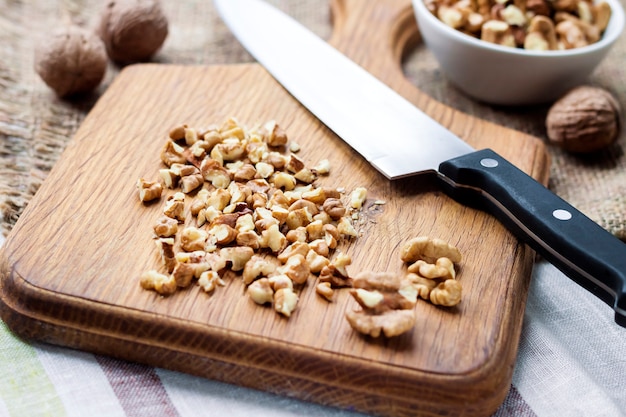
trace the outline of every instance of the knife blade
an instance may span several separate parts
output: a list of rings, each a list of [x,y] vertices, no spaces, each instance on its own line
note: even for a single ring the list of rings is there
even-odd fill
[[[614,309],[616,323],[626,328],[626,245],[565,201],[490,149],[476,150],[416,107],[408,101],[288,15],[261,0],[214,0],[218,13],[234,35],[244,47],[290,94],[386,177],[391,180],[427,172],[436,173],[443,190],[458,202],[487,211],[498,219],[517,237],[526,243],[575,281]]]

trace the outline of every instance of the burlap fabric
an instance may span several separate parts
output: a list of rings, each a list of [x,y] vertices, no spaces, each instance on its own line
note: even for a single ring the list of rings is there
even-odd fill
[[[33,47],[56,27],[70,20],[92,28],[105,1],[59,0],[42,0],[24,1],[0,0],[0,189],[1,233],[7,234],[55,163],[85,116],[119,71],[118,67],[110,64],[105,81],[95,94],[73,101],[58,100],[33,71]],[[626,239],[626,159],[623,150],[626,145],[626,134],[622,133],[617,143],[608,150],[593,155],[575,156],[550,146],[553,161],[550,184],[553,190],[621,239]],[[163,1],[170,21],[170,33],[164,47],[155,58],[157,62],[183,64],[216,64],[248,62],[253,60],[239,45],[219,19],[209,0]],[[545,139],[544,119],[548,107],[517,108],[501,108],[480,104],[466,97],[448,83],[428,50],[421,45],[409,56],[405,65],[407,75],[420,89],[441,102],[465,112]],[[623,35],[618,43],[590,79],[590,83],[606,88],[614,93],[623,106],[626,101],[626,70],[623,64],[626,53],[626,39]],[[331,31],[328,3],[315,0],[272,0],[276,4],[323,37],[328,37]]]

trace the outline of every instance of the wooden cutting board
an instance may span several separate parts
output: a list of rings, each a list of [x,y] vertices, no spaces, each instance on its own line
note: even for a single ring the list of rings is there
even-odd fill
[[[127,67],[99,100],[10,234],[0,255],[2,318],[14,332],[25,337],[136,361],[325,404],[382,415],[394,416],[443,414],[447,415],[486,416],[496,410],[509,390],[534,255],[530,249],[516,240],[492,216],[460,205],[443,194],[428,175],[390,183],[301,106],[257,64],[194,67],[147,64]],[[348,271],[373,270],[403,271],[398,252],[401,242],[418,235],[437,236],[457,246],[464,256],[458,277],[464,288],[463,302],[455,308],[442,308],[418,301],[416,326],[410,333],[385,341],[360,336],[351,329],[343,315],[356,305],[347,292],[338,292],[332,304],[322,300],[311,285],[304,288],[298,308],[290,320],[276,315],[271,308],[259,308],[246,296],[239,276],[227,275],[227,285],[209,296],[194,286],[165,299],[139,287],[139,275],[158,264],[151,228],[161,209],[161,203],[145,206],[138,201],[135,183],[139,177],[157,178],[160,150],[171,127],[184,122],[196,127],[221,122],[231,115],[249,125],[275,118],[302,149],[299,154],[309,166],[326,157],[331,161],[332,174],[319,183],[352,189],[360,185],[368,189],[368,198],[361,215],[361,237],[340,247],[354,259]],[[399,64],[403,50],[419,38],[409,0],[364,1],[338,0],[332,2],[335,29],[331,42],[400,93],[477,148],[491,147],[538,180],[547,181],[548,159],[542,142],[525,134],[467,116],[430,99],[405,80]]]

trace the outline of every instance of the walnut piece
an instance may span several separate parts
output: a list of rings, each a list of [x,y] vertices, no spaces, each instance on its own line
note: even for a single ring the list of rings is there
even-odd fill
[[[149,202],[160,198],[162,193],[163,189],[162,185],[158,182],[154,181],[147,181],[142,178],[140,178],[137,183],[137,187],[139,192],[139,197],[140,201],[145,202]]]
[[[376,338],[382,334],[388,338],[398,336],[412,329],[416,320],[415,310],[388,310],[381,314],[370,314],[365,311],[353,311],[351,310],[346,312],[346,317],[351,327],[360,333]]]
[[[411,309],[416,305],[417,293],[413,288],[412,282],[405,277],[394,273],[386,272],[380,272],[362,271],[353,278],[353,287],[351,294],[363,309],[371,313],[378,314],[388,310],[405,309]]]
[[[404,245],[401,255],[402,260],[406,262],[413,262],[407,269],[409,273],[406,278],[413,290],[407,292],[411,298],[415,295],[436,305],[451,307],[460,303],[462,294],[462,285],[455,280],[456,274],[454,262],[461,262],[461,254],[456,248],[442,240],[423,237],[418,237],[411,240]]]
[[[456,263],[460,262],[462,258],[461,254],[457,248],[438,238],[433,238],[425,236],[420,236],[410,240],[402,246],[401,255],[402,262],[415,262],[419,260],[425,261],[429,263],[433,263],[439,258],[445,257]]]
[[[296,308],[299,298],[297,294],[290,288],[279,288],[274,294],[274,308],[278,313],[283,315],[289,318],[293,312]]]
[[[174,250],[174,238],[168,237],[170,238],[161,238],[155,241],[159,250],[160,256],[168,272],[168,273],[172,273],[177,264],[176,256]]]
[[[457,305],[461,300],[462,287],[459,282],[453,279],[447,279],[431,290],[429,298],[432,303],[436,305],[448,306],[448,307]]]
[[[547,115],[546,122],[547,135],[552,143],[570,152],[581,153],[599,150],[613,143],[618,136],[620,130],[621,108],[619,102],[607,91],[598,87],[586,86],[581,86],[570,91],[552,105]]]
[[[142,274],[140,278],[140,283],[141,287],[147,290],[153,290],[162,295],[170,295],[174,293],[177,289],[177,285],[175,279],[170,274],[170,276],[162,274],[154,270],[150,270]]]
[[[334,291],[331,287],[331,284],[328,282],[321,282],[316,285],[316,293],[328,301],[332,301],[334,295]]]
[[[271,288],[269,280],[266,278],[260,278],[250,284],[247,288],[247,292],[251,299],[256,303],[262,305],[267,303],[271,303],[274,299],[274,290]]]
[[[217,286],[225,286],[225,283],[217,272],[210,270],[208,270],[203,272],[198,280],[198,284],[205,292],[209,293],[214,291]]]
[[[412,281],[396,273],[363,271],[355,276],[353,282],[353,288],[350,293],[363,309],[361,310],[347,312],[346,317],[350,325],[358,332],[378,338],[382,333],[387,337],[393,337],[404,333],[412,328],[415,322],[415,313],[413,308],[416,304],[417,292],[412,286]]]
[[[178,222],[177,220],[164,215],[163,214],[157,221],[153,227],[156,236],[161,237],[170,237],[175,235],[178,231]]]
[[[449,258],[443,257],[439,258],[433,265],[422,260],[419,260],[409,266],[408,271],[412,273],[417,273],[424,278],[433,279],[439,278],[448,279],[453,279],[456,277],[456,273],[453,262]]]

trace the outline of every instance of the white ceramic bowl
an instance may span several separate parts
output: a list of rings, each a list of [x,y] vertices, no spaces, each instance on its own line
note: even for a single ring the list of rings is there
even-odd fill
[[[413,0],[413,6],[419,28],[424,42],[436,58],[443,72],[451,82],[468,95],[480,101],[501,105],[525,105],[552,102],[570,89],[586,82],[589,76],[604,57],[623,31],[624,25],[624,11],[619,0],[605,0],[611,6],[612,14],[609,24],[600,42],[582,48],[560,51],[528,51],[489,43],[464,34],[446,25],[428,11],[422,0]]]

